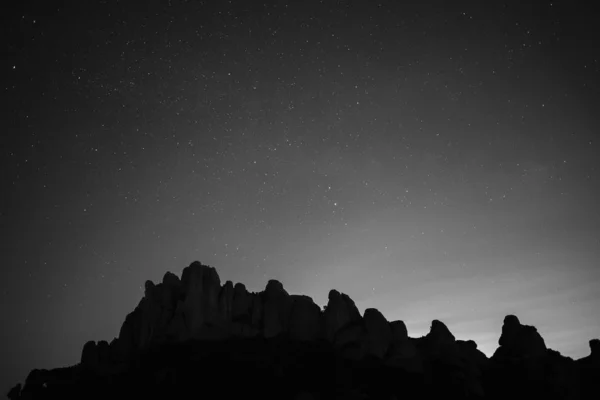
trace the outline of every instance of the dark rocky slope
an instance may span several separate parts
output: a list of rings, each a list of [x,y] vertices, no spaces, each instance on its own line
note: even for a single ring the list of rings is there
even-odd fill
[[[441,321],[433,320],[429,334],[420,338],[410,338],[403,321],[388,322],[377,309],[366,309],[362,317],[351,298],[331,289],[327,306],[322,311],[309,296],[289,295],[280,282],[271,279],[263,292],[249,293],[243,284],[228,281],[223,286],[214,268],[195,262],[183,270],[181,279],[168,271],[160,284],[146,282],[145,295],[134,311],[127,315],[117,338],[111,341],[87,342],[83,348],[80,363],[72,367],[31,371],[23,387],[19,384],[8,393],[10,399],[204,398],[317,399],[375,399],[430,398],[503,399],[507,398],[584,399],[598,398],[600,375],[599,340],[590,341],[591,355],[576,361],[546,347],[543,339],[534,327],[521,324],[515,315],[505,317],[498,348],[490,360],[478,349],[475,341],[458,341]]]

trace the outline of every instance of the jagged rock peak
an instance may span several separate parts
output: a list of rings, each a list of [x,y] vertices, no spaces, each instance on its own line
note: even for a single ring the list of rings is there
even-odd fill
[[[380,322],[385,321],[385,323],[389,323],[388,322],[380,311],[375,308],[366,308],[364,312],[363,318],[367,321],[366,322],[370,320]]]
[[[504,319],[501,335],[498,342],[500,346],[496,349],[493,358],[517,357],[535,357],[545,355],[547,350],[544,340],[534,326],[522,325],[519,320],[515,315],[507,315]]]
[[[289,318],[291,313],[292,303],[289,295],[280,282],[276,280],[269,280],[264,291],[263,329],[263,333],[266,338],[274,337],[284,332],[288,331],[289,325]]]
[[[406,325],[403,320],[398,320],[390,322],[391,332],[392,330],[392,336],[394,341],[404,341],[408,340],[408,333]]]
[[[178,319],[185,322],[186,331],[180,331],[185,335],[178,335],[180,339],[201,337],[203,324],[215,324],[221,322],[222,318],[219,311],[219,296],[221,288],[221,283],[220,278],[215,268],[202,264],[198,261],[194,261],[187,267],[183,270],[181,279],[184,296],[183,304],[177,306]]]
[[[11,400],[15,400],[19,399],[21,395],[22,385],[23,384],[19,383],[11,389],[7,394],[7,397]]]
[[[468,340],[464,342],[466,348],[470,349],[471,350],[476,350],[478,347],[477,343],[473,340]]]
[[[93,367],[98,361],[97,347],[95,341],[87,341],[83,347],[82,352],[80,363],[83,367]]]
[[[287,291],[284,288],[282,283],[277,280],[273,279],[269,280],[265,288],[265,295],[268,297],[272,296],[285,295],[289,295]]]
[[[164,285],[175,286],[179,284],[180,284],[180,280],[178,276],[169,271],[167,271],[163,277],[162,282]]]
[[[392,341],[392,331],[389,323],[381,313],[381,312],[374,308],[367,308],[364,313],[363,319],[367,334],[366,339],[366,345],[367,353],[375,356],[379,358],[383,358],[387,351]]]
[[[438,320],[432,320],[430,331],[426,337],[436,340],[436,341],[453,342],[455,341],[455,337],[450,331],[444,323]]]
[[[234,286],[233,302],[232,307],[232,319],[245,318],[251,318],[251,308],[253,303],[253,299],[246,289],[245,285],[241,283],[236,283]]]
[[[595,357],[600,357],[600,339],[598,339],[597,338],[589,341],[590,351],[591,351],[591,355]]]
[[[349,323],[361,320],[361,316],[353,300],[345,294],[341,293],[334,289],[329,291],[328,302],[324,314],[325,334],[327,339],[332,341],[337,331]]]
[[[522,326],[517,316],[513,315],[507,315],[504,319],[502,329],[502,333],[500,337],[498,342],[500,346],[507,344],[510,342],[512,342]]]
[[[290,337],[300,340],[313,340],[320,336],[321,332],[321,308],[315,304],[311,297],[303,295],[291,295],[292,304],[289,329]]]
[[[204,281],[205,280],[217,282],[220,287],[220,278],[215,268],[207,265],[205,265],[198,261],[193,261],[188,267],[184,268],[182,273],[181,280],[185,288],[187,288],[193,279],[191,278],[199,278]]]
[[[151,292],[155,287],[154,283],[150,280],[146,280],[145,285],[145,297],[149,297],[149,296]]]

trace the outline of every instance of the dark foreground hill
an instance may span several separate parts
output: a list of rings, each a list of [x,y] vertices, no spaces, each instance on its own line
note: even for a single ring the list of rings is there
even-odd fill
[[[505,317],[498,349],[489,360],[478,348],[475,342],[457,340],[442,322],[433,320],[429,334],[420,338],[409,338],[404,321],[388,321],[377,309],[367,309],[362,316],[348,295],[331,290],[324,311],[306,296],[288,294],[280,282],[271,279],[263,292],[249,293],[243,284],[222,283],[214,268],[195,262],[183,270],[181,279],[168,271],[160,284],[146,282],[145,295],[134,311],[127,315],[117,338],[111,341],[89,342],[84,346],[80,363],[72,367],[31,371],[24,385],[18,384],[7,394],[10,399],[179,399],[195,398],[202,399],[418,399],[595,399],[599,398],[600,364],[600,340],[590,340],[591,355],[576,361],[548,348],[534,326],[522,325],[515,315]]]

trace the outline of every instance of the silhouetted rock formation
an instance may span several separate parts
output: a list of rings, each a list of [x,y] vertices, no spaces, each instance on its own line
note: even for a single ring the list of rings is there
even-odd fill
[[[591,339],[589,343],[591,354],[588,356],[580,359],[576,361],[580,369],[581,391],[587,393],[594,393],[597,397],[600,392],[600,339]]]
[[[22,386],[20,383],[16,385],[16,386],[9,390],[8,394],[7,392],[7,396],[10,400],[14,400],[19,398],[22,390]]]
[[[309,296],[288,294],[280,281],[269,280],[263,292],[251,293],[242,283],[221,282],[215,268],[194,262],[183,271],[181,279],[168,271],[160,283],[146,282],[144,295],[135,310],[127,315],[117,338],[110,341],[88,342],[83,346],[80,363],[72,367],[31,371],[23,387],[19,384],[7,394],[10,399],[92,398],[180,398],[195,392],[203,397],[236,398],[241,397],[312,399],[338,398],[349,399],[437,398],[492,399],[516,398],[585,399],[598,395],[600,343],[597,339],[590,341],[591,355],[576,361],[548,348],[534,326],[522,325],[514,314],[505,317],[497,351],[489,360],[472,340],[458,341],[443,322],[434,319],[428,334],[419,338],[410,338],[403,321],[388,321],[377,309],[369,308],[361,316],[354,302],[345,294],[331,289],[324,312]],[[202,390],[197,388],[202,379]]]
[[[590,355],[586,357],[579,360],[581,363],[586,364],[592,365],[594,364],[598,365],[600,362],[600,339],[593,339],[589,341],[590,353]]]
[[[509,315],[505,317],[502,329],[502,334],[499,340],[499,346],[494,354],[492,358],[496,359],[517,358],[533,358],[545,355],[547,349],[544,340],[533,326],[522,325],[517,317],[513,315]]]
[[[319,306],[315,304],[313,300],[309,296],[299,295],[292,295],[292,305],[289,329],[290,338],[293,340],[309,341],[316,340],[321,337],[321,329],[322,321],[321,310]]]
[[[328,302],[325,309],[324,316],[324,330],[325,338],[330,341],[334,340],[336,333],[347,325],[361,320],[360,314],[354,302],[345,294],[341,294],[336,290],[330,290],[328,297]]]

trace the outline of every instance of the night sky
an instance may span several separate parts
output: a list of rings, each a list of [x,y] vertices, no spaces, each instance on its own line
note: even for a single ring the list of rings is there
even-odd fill
[[[269,278],[281,280],[288,292],[308,294],[322,307],[331,287],[351,295],[361,312],[375,306],[390,320],[403,319],[412,338],[426,334],[433,319],[441,319],[459,339],[474,339],[489,357],[496,348],[504,316],[513,313],[540,331],[548,346],[576,359],[589,354],[588,340],[600,336],[600,136],[600,61],[599,30],[592,10],[568,1],[444,1],[78,1],[71,4],[18,2],[15,15],[3,14],[1,75],[0,202],[0,390],[24,380],[30,369],[61,367],[77,363],[86,340],[111,340],[143,295],[145,280],[160,281],[167,270],[178,274],[194,260],[216,267],[222,281],[244,282],[250,291],[263,290]]]

